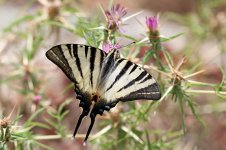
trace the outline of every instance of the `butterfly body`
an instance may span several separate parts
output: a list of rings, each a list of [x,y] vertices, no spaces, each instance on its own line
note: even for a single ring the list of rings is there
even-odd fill
[[[86,135],[85,141],[86,141],[93,126],[97,114],[102,115],[105,110],[108,111],[116,105],[120,101],[124,102],[134,100],[144,99],[149,100],[156,100],[160,99],[161,95],[158,85],[151,75],[141,67],[126,59],[120,57],[118,50],[113,50],[108,54],[101,50],[97,48],[89,46],[76,44],[61,44],[53,47],[49,50],[46,53],[47,58],[57,65],[75,85],[76,98],[80,100],[79,106],[83,108],[82,114],[80,116],[73,135],[74,137],[81,123],[82,119],[90,113],[91,124]],[[92,110],[90,111],[92,103],[94,104]]]

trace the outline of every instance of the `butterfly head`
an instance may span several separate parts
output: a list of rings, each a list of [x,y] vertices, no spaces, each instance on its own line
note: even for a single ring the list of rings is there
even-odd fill
[[[114,49],[110,49],[112,50],[108,53],[106,58],[108,58],[108,57],[113,59],[114,60],[118,59],[119,57],[120,59],[120,54],[118,49],[112,48]]]

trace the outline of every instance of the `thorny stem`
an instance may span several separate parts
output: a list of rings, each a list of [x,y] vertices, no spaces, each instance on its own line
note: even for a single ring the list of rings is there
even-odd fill
[[[63,137],[60,135],[38,135],[33,138],[36,140],[51,140],[60,139]],[[74,137],[77,138],[84,138],[85,136],[85,134],[78,134]],[[72,136],[73,135],[69,134],[64,137],[66,138],[71,138],[72,140]]]
[[[169,77],[171,77],[171,75],[167,73],[160,70],[156,67],[146,65],[142,66],[146,69],[151,69],[157,71],[157,72]],[[139,64],[137,64],[141,66],[143,65]]]
[[[184,76],[184,78],[188,80],[185,81],[187,82],[194,85],[201,86],[207,86],[214,87],[218,85],[216,84],[215,84],[203,82],[191,80],[189,80],[186,78],[189,78],[204,72],[206,70],[202,70],[198,71],[189,75]],[[171,78],[173,76],[170,74],[160,70],[156,67],[145,65],[142,67],[149,70],[153,70],[161,74]],[[226,86],[223,86],[224,89]],[[140,65],[141,67],[141,64],[137,64]],[[212,91],[211,94],[213,93]],[[224,95],[224,92],[223,93]]]
[[[184,76],[185,79],[188,78],[192,77],[201,73],[205,72],[207,70],[202,70],[198,71],[194,73]]]
[[[166,96],[170,93],[173,88],[173,85],[169,87],[163,95],[159,101],[152,101],[152,103],[150,103],[145,112],[145,114],[148,113],[148,112],[154,103],[158,104],[162,102]]]
[[[157,101],[157,103],[154,101],[151,103],[149,105],[146,111],[144,112],[147,113],[148,112],[153,104],[154,103],[156,103],[156,104],[162,102],[162,100],[166,99],[165,98],[170,92],[173,88],[173,86],[170,86],[167,90],[163,95],[159,101]],[[216,94],[216,91],[206,90],[185,90],[185,92],[190,93],[207,94]],[[225,95],[226,95],[226,92],[222,91],[219,91],[218,94]]]
[[[212,90],[186,90],[184,91],[188,93],[192,93],[205,94],[214,94],[218,93],[219,94],[226,95],[226,91],[221,91],[217,92]]]
[[[36,140],[51,140],[60,139],[63,137],[60,135],[38,135],[33,138]],[[95,134],[94,135],[90,135],[90,140],[92,140],[102,135],[103,134],[104,134],[109,131],[112,127],[113,126],[109,125],[107,126]],[[80,139],[80,138],[84,139],[86,135],[84,134],[76,134],[75,138]],[[69,134],[65,136],[65,138],[69,138],[74,139],[71,134]]]
[[[197,81],[191,80],[187,80],[187,82],[194,85],[203,86],[209,86],[213,87],[217,85],[215,84],[208,83]]]

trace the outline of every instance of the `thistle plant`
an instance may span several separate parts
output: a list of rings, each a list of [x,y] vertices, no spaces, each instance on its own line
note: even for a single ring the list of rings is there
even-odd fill
[[[104,13],[105,14],[107,23],[106,28],[111,32],[115,32],[117,30],[121,31],[120,25],[122,22],[122,17],[124,17],[127,13],[127,9],[119,4],[115,4],[117,5],[113,5],[110,10],[105,10]]]
[[[110,10],[104,10],[103,13],[105,17],[106,21],[106,23],[105,27],[103,31],[104,33],[103,45],[104,51],[109,46],[113,48],[116,43],[115,31],[116,32],[118,31],[123,32],[123,30],[120,26],[122,25],[122,19],[127,13],[127,9],[119,4],[115,4],[117,5],[113,5]],[[115,48],[118,48],[117,44]],[[108,50],[107,52],[109,52]]]
[[[141,39],[126,34],[132,31],[123,27],[128,19],[135,19],[140,12],[127,16],[130,10],[120,4],[114,4],[108,9],[104,6],[99,8],[103,16],[92,16],[77,9],[77,3],[73,1],[55,1],[39,0],[39,7],[34,10],[32,14],[28,13],[13,22],[1,30],[0,39],[0,80],[0,149],[49,149],[64,148],[63,144],[69,147],[78,146],[83,148],[80,139],[85,137],[82,131],[77,134],[74,140],[70,140],[74,126],[74,120],[70,119],[78,115],[75,109],[78,103],[74,100],[70,100],[66,97],[75,98],[70,92],[73,86],[61,77],[56,79],[56,70],[52,71],[50,66],[39,62],[46,62],[43,53],[50,47],[62,42],[61,40],[66,38],[65,34],[69,32],[72,38],[78,37],[83,39],[87,45],[98,47],[108,53],[113,49],[118,49],[122,57],[127,58],[143,67],[155,77],[160,85],[162,96],[158,102],[144,101],[121,103],[114,109],[100,117],[95,131],[92,132],[87,146],[90,149],[97,147],[102,149],[176,149],[186,139],[193,149],[203,149],[202,138],[212,141],[214,149],[217,144],[209,137],[202,137],[203,131],[208,123],[205,115],[209,114],[222,116],[225,111],[221,106],[225,106],[226,92],[225,63],[223,59],[218,67],[212,69],[200,60],[199,47],[211,38],[216,39],[216,45],[220,47],[220,54],[225,54],[225,24],[218,20],[217,27],[207,20],[217,20],[214,10],[226,2],[204,2],[200,0],[197,10],[200,12],[186,15],[167,13],[169,18],[184,26],[188,32],[182,34],[176,31],[175,35],[168,37],[163,36],[159,24],[164,16],[153,15],[140,18],[146,32],[141,32],[145,37]],[[168,42],[179,37],[187,37],[185,46],[179,51],[173,51],[167,46]],[[132,45],[123,47],[117,39],[124,38],[136,43]],[[194,133],[200,139],[195,142],[189,139]],[[196,133],[192,130],[193,124],[199,127],[200,132]],[[57,86],[49,87],[51,83],[57,82]],[[207,19],[204,11],[210,14]],[[12,55],[14,59],[5,59]],[[206,31],[210,31],[208,37]],[[11,109],[15,104],[15,110]],[[58,90],[62,85],[63,89]],[[143,51],[144,46],[146,51]]]

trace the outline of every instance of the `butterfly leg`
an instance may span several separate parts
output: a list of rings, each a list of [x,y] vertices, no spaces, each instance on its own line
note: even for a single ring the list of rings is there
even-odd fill
[[[73,134],[73,136],[74,138],[76,134],[84,117],[87,116],[90,110],[91,103],[90,103],[88,98],[86,94],[82,94],[80,91],[76,91],[76,88],[75,90],[77,94],[76,98],[80,100],[80,102],[79,106],[82,107],[83,110],[79,118]]]
[[[118,103],[116,102],[112,103],[108,103],[108,104],[103,102],[99,102],[95,104],[90,114],[91,122],[91,123],[88,129],[86,136],[84,140],[84,144],[86,142],[93,127],[95,120],[96,115],[103,115],[104,110],[110,111],[109,110],[114,107],[116,107],[114,106]]]

